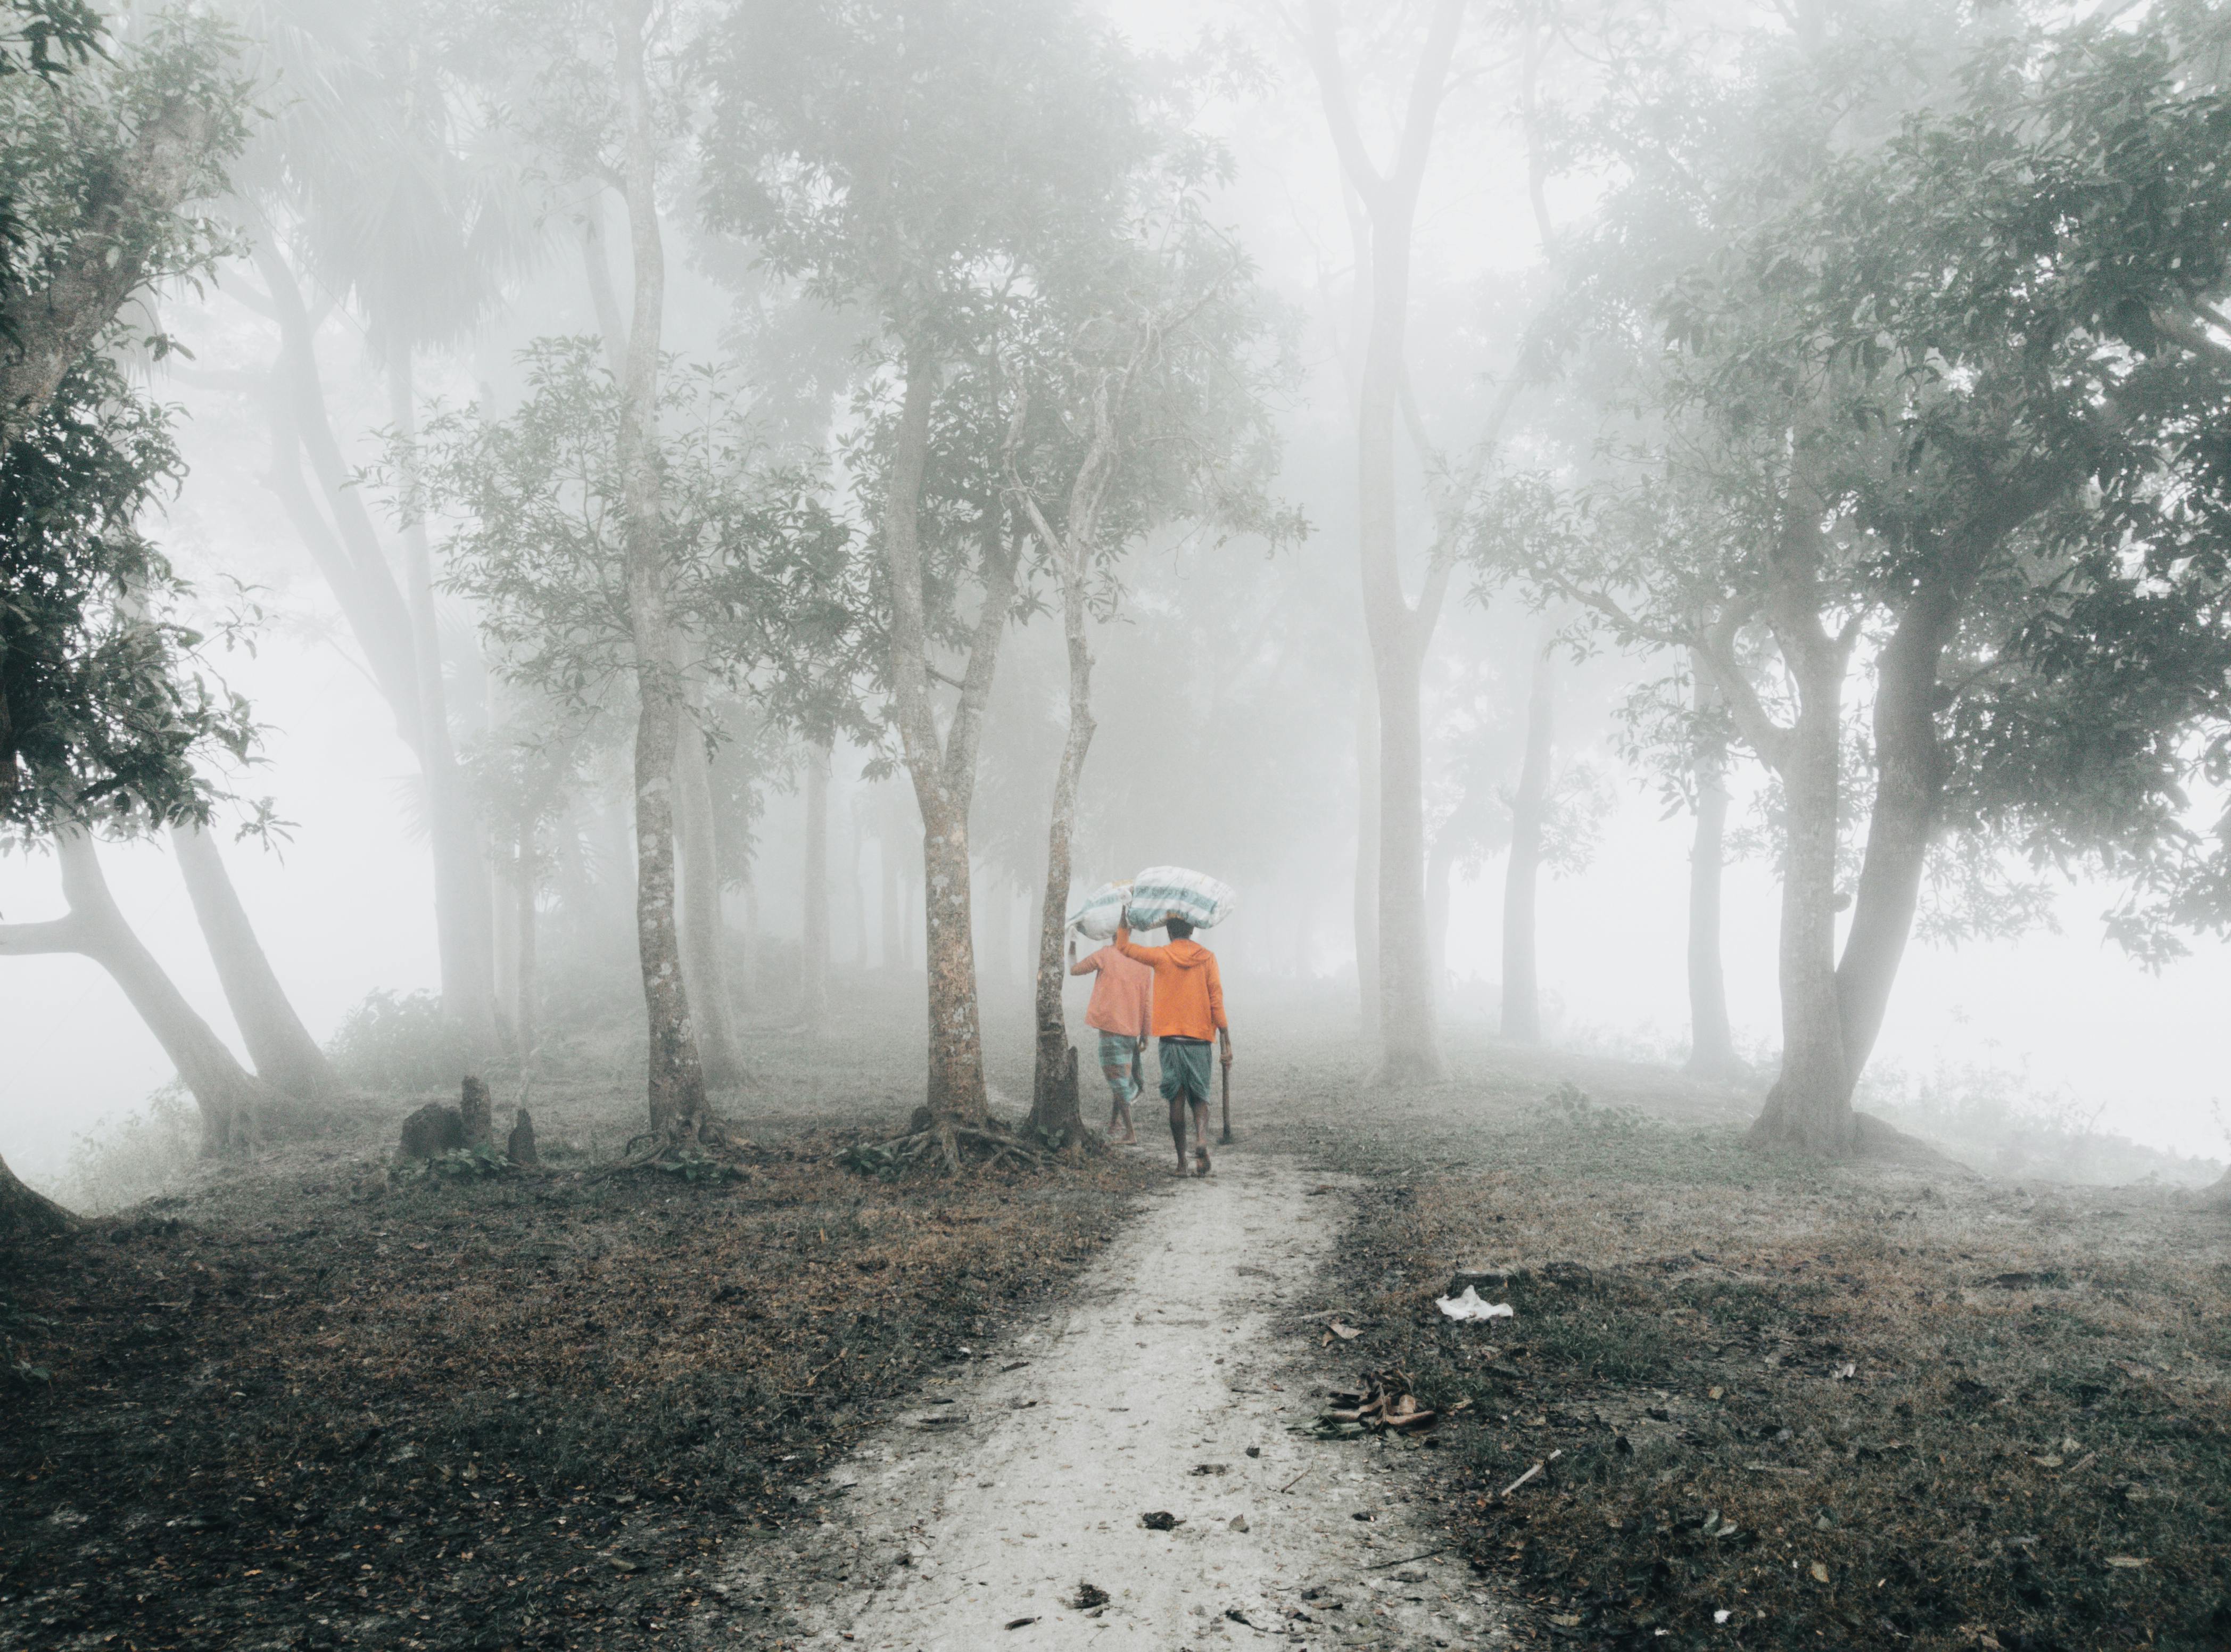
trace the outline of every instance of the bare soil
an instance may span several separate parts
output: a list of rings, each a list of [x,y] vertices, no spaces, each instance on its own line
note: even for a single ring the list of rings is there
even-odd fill
[[[1400,1441],[1329,1445],[1308,1435],[1335,1358],[1326,1348],[1326,1264],[1348,1225],[1348,1194],[1280,1156],[1224,1152],[1208,1180],[1167,1182],[1055,1306],[1018,1327],[964,1372],[931,1377],[925,1400],[846,1453],[811,1491],[819,1520],[745,1539],[704,1632],[709,1643],[766,1648],[846,1643],[891,1652],[972,1652],[981,1646],[1175,1649],[1275,1634],[1297,1644],[1393,1649],[1496,1644],[1504,1637],[1485,1595],[1449,1550],[1439,1512],[1421,1500]]]

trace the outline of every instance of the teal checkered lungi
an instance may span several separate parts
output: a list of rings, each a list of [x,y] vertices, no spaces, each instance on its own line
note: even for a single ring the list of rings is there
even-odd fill
[[[1176,1101],[1181,1095],[1205,1105],[1211,1097],[1211,1045],[1205,1041],[1165,1037],[1160,1040],[1161,1092],[1167,1100]]]
[[[1136,1067],[1143,1040],[1101,1030],[1098,1033],[1099,1059],[1102,1070],[1116,1104],[1128,1108],[1137,1097],[1140,1088]]]

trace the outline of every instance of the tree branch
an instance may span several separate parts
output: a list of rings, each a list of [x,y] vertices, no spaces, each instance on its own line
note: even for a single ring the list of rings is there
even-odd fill
[[[1792,732],[1775,722],[1758,696],[1755,686],[1735,658],[1735,640],[1749,615],[1744,608],[1732,606],[1691,641],[1696,658],[1709,669],[1730,716],[1743,737],[1765,763],[1778,771],[1786,757]]]
[[[57,919],[40,922],[0,925],[0,956],[23,956],[81,952],[85,949],[82,923],[74,914]]]
[[[0,455],[46,410],[62,379],[108,327],[123,304],[148,278],[151,263],[165,242],[164,222],[204,182],[203,164],[217,129],[211,111],[174,95],[147,119],[111,172],[109,188],[90,203],[79,228],[48,263],[54,273],[41,291],[24,295],[9,306],[16,334],[0,356]]]

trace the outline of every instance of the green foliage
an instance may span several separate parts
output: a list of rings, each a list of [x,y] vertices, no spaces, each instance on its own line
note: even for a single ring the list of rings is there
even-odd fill
[[[408,1094],[449,1091],[471,1062],[459,1028],[443,1013],[439,994],[426,990],[398,994],[387,989],[374,989],[345,1020],[326,1046],[336,1075],[346,1085],[381,1093]]]
[[[167,411],[130,385],[113,361],[96,353],[67,374],[56,396],[0,460],[0,828],[42,834],[60,816],[161,821],[197,812],[207,796],[195,761],[212,750],[244,760],[255,737],[245,703],[195,670],[203,636],[165,616],[189,591],[142,530],[142,516],[183,479],[184,465],[170,436]]]
[[[518,409],[499,419],[475,405],[429,420],[417,453],[420,496],[402,501],[405,512],[426,510],[443,534],[452,591],[475,599],[500,669],[579,721],[626,712],[634,672],[618,443],[621,396],[593,339],[540,339],[521,354],[528,389]],[[830,690],[860,641],[847,532],[814,494],[818,478],[809,466],[784,464],[760,442],[746,389],[719,371],[669,364],[661,379],[659,463],[669,610],[678,632],[692,640],[689,669],[792,720],[828,725],[842,714]]]
[[[0,77],[29,73],[46,79],[76,68],[98,51],[103,27],[99,13],[83,0],[10,0],[0,14]]]
[[[179,204],[220,191],[223,166],[244,137],[248,91],[234,64],[234,37],[210,19],[170,14],[149,19],[112,52],[104,20],[77,0],[10,0],[0,15],[0,336],[10,372],[0,468],[0,832],[44,833],[61,817],[161,820],[198,812],[205,804],[193,759],[212,747],[243,756],[252,737],[243,705],[192,671],[198,636],[167,617],[183,588],[139,528],[143,514],[184,472],[160,408],[130,385],[107,351],[136,340],[115,311],[125,294],[87,286],[87,269],[126,269],[139,288],[199,271],[230,243],[223,226]],[[158,358],[171,347],[159,334],[144,341]]]
[[[1729,708],[1642,707],[1647,743],[1678,745],[1731,733],[1777,769],[1790,758],[1804,681],[1833,683],[1854,667],[1876,677],[1876,727],[1847,735],[1860,761],[1844,819],[1864,813],[1888,740],[1929,774],[1926,817],[1956,841],[1931,867],[1934,933],[2003,933],[2040,919],[2039,889],[1995,865],[2013,848],[2043,867],[2087,858],[2159,893],[2126,915],[2124,938],[2160,948],[2163,921],[2193,916],[2189,796],[2227,749],[2212,735],[2231,721],[2231,352],[2208,335],[2231,263],[2231,98],[2193,67],[2218,24],[2197,6],[2046,35],[1885,4],[1846,16],[1817,51],[1766,39],[1749,49],[1743,75],[1671,75],[1656,116],[1612,119],[1628,179],[1568,251],[1573,294],[1553,329],[1577,387],[1603,410],[1594,451],[1502,483],[1480,515],[1475,548],[1493,578],[1520,578],[1540,601],[1569,601],[1629,646],[1696,661]],[[1885,723],[1894,670],[1911,671],[1927,727]]]
[[[417,1168],[417,1174],[442,1181],[488,1181],[493,1176],[512,1176],[518,1174],[518,1167],[485,1141],[478,1141],[469,1148],[452,1148],[443,1154],[436,1154]]]
[[[52,278],[68,265],[76,237],[88,232],[105,240],[110,267],[127,257],[139,265],[147,285],[201,273],[235,243],[231,228],[215,217],[177,204],[223,196],[227,166],[243,145],[249,128],[251,88],[238,63],[239,37],[216,19],[180,10],[156,14],[120,40],[90,8],[66,0],[9,0],[0,33],[0,243],[4,243],[4,274],[0,274],[0,333],[23,341],[58,323],[89,322],[98,337],[119,330],[114,315],[82,317],[48,308]],[[144,196],[149,134],[180,123],[190,134],[176,200]]]
[[[740,1180],[744,1173],[738,1165],[698,1150],[692,1150],[655,1161],[654,1169],[694,1186]]]
[[[1562,1124],[1598,1141],[1623,1142],[1665,1134],[1662,1122],[1637,1107],[1599,1105],[1572,1079],[1561,1079],[1543,1098],[1542,1111]]]

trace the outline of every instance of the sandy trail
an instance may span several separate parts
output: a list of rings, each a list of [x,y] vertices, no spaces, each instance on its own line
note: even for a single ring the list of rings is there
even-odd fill
[[[1369,1441],[1327,1444],[1288,1432],[1310,1421],[1334,1365],[1295,1362],[1297,1339],[1273,1338],[1273,1319],[1318,1307],[1316,1272],[1338,1237],[1347,1200],[1282,1157],[1225,1154],[1207,1182],[1172,1182],[1111,1246],[1061,1308],[973,1362],[958,1381],[850,1453],[808,1497],[823,1516],[731,1555],[724,1610],[700,1624],[706,1643],[768,1648],[847,1645],[901,1652],[977,1652],[985,1647],[1176,1649],[1254,1643],[1268,1634],[1291,1646],[1407,1649],[1504,1643],[1506,1635],[1468,1571],[1447,1554],[1407,1562],[1440,1542],[1407,1512],[1405,1451]],[[1096,1614],[1073,1605],[1082,1580],[1110,1597]],[[1183,1523],[1166,1532],[1141,1526],[1147,1511],[1174,1513]]]

